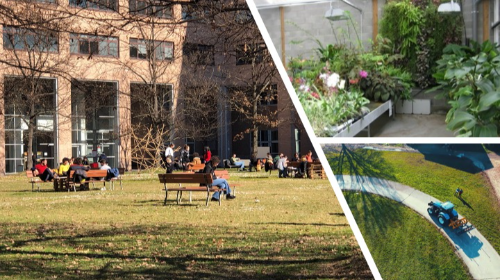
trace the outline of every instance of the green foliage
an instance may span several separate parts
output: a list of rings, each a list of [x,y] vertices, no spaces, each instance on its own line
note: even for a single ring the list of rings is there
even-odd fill
[[[500,251],[500,209],[498,202],[495,196],[490,194],[494,191],[483,173],[473,174],[430,161],[425,160],[424,155],[418,153],[378,151],[370,151],[370,153],[377,153],[383,160],[379,160],[373,168],[369,168],[361,169],[358,175],[369,176],[373,174],[367,173],[365,175],[366,170],[379,169],[382,171],[377,177],[394,181],[410,186],[423,192],[435,197],[441,201],[450,201],[455,205],[458,212],[469,219],[472,224],[483,234],[497,251]],[[354,162],[344,161],[342,169],[343,174],[350,174],[353,165],[366,164],[363,162]],[[457,198],[453,196],[454,191],[459,187],[465,190],[463,198],[472,208],[468,207]],[[339,168],[338,163],[333,158],[338,158],[338,154],[329,154],[328,157],[332,167]],[[355,153],[360,154],[367,153],[362,150],[355,150]],[[387,172],[382,172],[385,170],[390,170]]]
[[[384,12],[381,24],[380,35],[388,39],[389,46],[383,49],[382,53],[402,55],[397,63],[412,74],[416,83],[422,88],[426,88],[435,82],[432,75],[436,66],[435,62],[441,57],[442,51],[447,44],[461,42],[463,28],[462,15],[445,15],[437,13],[437,8],[435,1],[419,0],[399,0],[387,3],[384,7]]]
[[[446,116],[447,128],[456,132],[459,136],[488,137],[497,137],[500,119],[500,57],[497,45],[487,41],[481,44],[473,42],[471,47],[462,46],[451,44],[447,46],[441,59],[437,61],[438,67],[434,76],[439,85],[436,89],[443,89],[452,107]]]
[[[467,269],[456,255],[453,248],[434,226],[421,218],[417,213],[395,201],[374,195],[361,193],[344,192],[344,195],[383,279],[469,279]]]
[[[409,57],[417,51],[417,37],[419,36],[422,22],[422,11],[408,0],[404,0],[402,1],[393,1],[388,3],[384,6],[383,17],[380,23],[380,31],[381,35],[391,40],[394,44],[395,49],[394,52],[399,53],[406,57]]]

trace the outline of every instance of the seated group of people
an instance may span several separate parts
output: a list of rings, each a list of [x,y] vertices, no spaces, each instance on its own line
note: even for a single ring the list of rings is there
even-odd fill
[[[39,163],[35,165],[32,169],[34,175],[39,177],[43,181],[45,182],[54,180],[64,176],[68,176],[71,170],[75,170],[75,178],[76,182],[83,183],[85,182],[85,174],[84,172],[90,169],[89,165],[84,164],[84,159],[80,158],[70,158],[64,157],[58,169],[52,169],[48,167],[47,163],[47,159],[41,159]],[[99,169],[104,170],[108,170],[112,168],[108,165],[107,158],[101,154],[99,162]],[[76,170],[82,170],[79,172]]]
[[[289,169],[288,165],[289,161],[287,156],[281,153],[273,159],[271,155],[268,152],[268,156],[265,167],[266,172],[274,169],[278,169],[279,173],[279,178],[285,178],[290,177],[288,173]],[[297,169],[293,168],[296,172],[295,177],[301,178],[306,177],[310,177],[310,174],[307,173],[307,168],[308,164],[313,162],[312,151],[310,151],[305,155],[301,156],[297,153],[295,153],[293,159],[292,157],[292,162],[296,162],[300,163]]]

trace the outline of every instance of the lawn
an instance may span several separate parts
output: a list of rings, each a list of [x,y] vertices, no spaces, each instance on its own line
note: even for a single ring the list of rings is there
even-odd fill
[[[290,179],[278,179],[276,174],[269,178],[263,174],[231,172],[231,182],[242,184],[237,190],[237,199],[223,202],[221,208],[214,201],[206,208],[202,193],[194,193],[194,202],[177,205],[171,200],[167,206],[163,206],[164,194],[155,176],[126,174],[123,191],[95,190],[72,193],[51,191],[47,185],[42,192],[31,192],[31,187],[23,176],[9,176],[0,178],[0,277],[12,276],[18,279],[48,278],[123,279],[127,278],[152,279],[257,279],[355,278],[362,279],[372,277],[347,221],[327,180]]]
[[[347,191],[344,194],[379,270],[383,279],[469,279],[467,269],[455,254],[453,249],[445,238],[443,238],[433,225],[412,210],[392,200],[375,195]]]
[[[358,149],[352,154],[344,159],[340,170],[339,153],[331,153],[327,156],[335,173],[364,175],[387,179],[405,184],[437,198],[442,201],[451,201],[459,213],[467,218],[486,238],[499,253],[500,251],[500,207],[493,190],[486,177],[481,173],[473,174],[425,160],[424,156],[420,153],[376,151]],[[454,196],[454,192],[459,187],[464,189],[463,202]]]

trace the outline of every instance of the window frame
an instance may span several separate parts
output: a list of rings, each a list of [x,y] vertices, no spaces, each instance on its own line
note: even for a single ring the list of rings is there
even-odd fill
[[[93,35],[77,33],[70,33],[70,55],[85,55],[103,57],[107,57],[120,58],[120,53],[119,38],[112,36],[107,36]],[[110,43],[116,43],[116,55],[110,55]],[[102,42],[106,42],[107,54],[101,54],[100,52],[101,44]],[[87,53],[81,51],[82,47],[82,42],[86,42],[87,42],[89,51]],[[77,40],[77,46],[78,52],[73,52],[72,45],[74,44],[71,40]],[[92,43],[94,43],[97,42],[97,47],[98,53],[92,53]],[[83,41],[82,38],[87,38],[87,40]]]
[[[152,16],[157,18],[168,19],[173,19],[173,9],[172,5],[159,5],[155,5],[154,2],[162,3],[161,1],[147,0],[129,0],[129,6],[128,4],[130,14],[146,16]],[[139,3],[145,3],[145,6],[139,10]],[[159,10],[161,15],[158,15]]]
[[[154,51],[156,61],[172,61],[174,58],[174,52],[175,46],[173,42],[169,41],[150,40],[134,38],[129,38],[129,55],[130,59],[145,60],[149,60],[150,53],[152,53],[151,46]],[[160,54],[164,55],[169,48],[171,52],[170,57],[166,57],[158,58],[158,50],[161,49]],[[139,51],[141,46],[143,46],[146,53],[145,53],[144,57],[139,57],[140,52]],[[137,56],[131,56],[133,46],[137,49]],[[152,47],[149,42],[154,42]]]
[[[67,0],[70,7],[77,8],[88,9],[92,10],[105,11],[114,12],[118,12],[119,2],[119,0]],[[114,3],[114,7],[112,7],[108,5],[102,5],[101,6],[100,1],[112,2],[113,1]],[[90,6],[87,4],[90,3],[94,5]]]
[[[183,49],[183,55],[188,56],[188,57],[194,55],[192,54],[197,54],[196,64],[199,65],[211,66],[215,66],[215,50],[214,45],[203,44],[191,43],[185,43]],[[206,61],[201,61],[200,57],[210,57],[210,61],[204,60]]]
[[[252,64],[253,57],[255,57],[255,63],[259,64],[263,61],[266,54],[267,49],[265,43],[261,42],[262,43],[250,44],[245,44],[237,45],[235,49],[236,49],[236,65],[247,65]]]
[[[13,26],[3,26],[2,34],[3,38],[3,48],[7,50],[20,51],[30,51],[37,47],[34,42],[39,40],[41,38],[52,38],[55,39],[55,44],[51,44],[50,48],[42,49],[37,48],[36,52],[37,51],[41,52],[54,53],[59,53],[59,33],[54,33],[57,35],[53,37],[49,37],[45,34],[37,34],[36,29],[25,28]],[[26,35],[32,35],[33,37],[33,46],[29,47],[28,48]],[[16,37],[17,34],[19,38],[19,42],[15,42],[15,37],[13,42],[11,35]],[[22,44],[22,47],[18,48],[16,47],[18,44]],[[20,38],[22,34],[24,38]],[[36,38],[39,36],[40,38]]]

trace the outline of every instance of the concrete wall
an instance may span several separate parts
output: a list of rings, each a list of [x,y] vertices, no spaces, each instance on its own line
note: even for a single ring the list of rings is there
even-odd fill
[[[286,61],[293,57],[311,58],[316,56],[315,50],[319,47],[318,40],[324,46],[337,43],[345,43],[357,48],[359,43],[355,30],[356,30],[364,48],[369,48],[371,40],[373,39],[373,3],[376,1],[376,10],[380,18],[385,0],[359,0],[351,2],[363,10],[362,17],[360,12],[344,3],[341,2],[333,3],[333,7],[342,9],[351,13],[354,28],[349,21],[337,21],[333,22],[328,20],[324,17],[325,13],[330,7],[329,3],[310,4],[297,6],[291,6],[283,7],[284,19],[284,25],[281,24],[281,15],[280,8],[275,8],[259,10],[260,14],[278,52],[283,59],[283,52],[282,39],[285,43],[284,46]],[[281,29],[284,28],[283,39]]]

